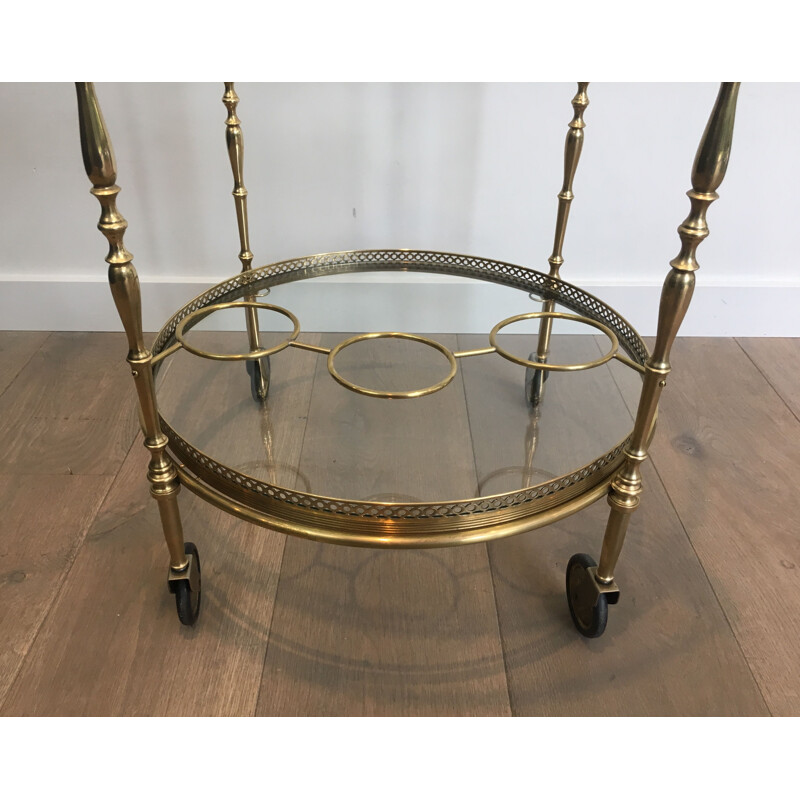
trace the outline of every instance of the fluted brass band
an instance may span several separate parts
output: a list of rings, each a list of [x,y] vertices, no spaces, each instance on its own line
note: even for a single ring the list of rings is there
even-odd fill
[[[286,309],[275,305],[246,300],[216,304],[198,309],[181,320],[176,327],[174,336],[178,343],[187,351],[197,356],[212,360],[226,361],[247,360],[259,359],[281,351],[289,346],[298,336],[300,332],[300,323],[294,314]],[[188,343],[185,337],[186,327],[190,328],[212,313],[231,308],[263,309],[275,312],[288,318],[293,323],[293,330],[286,339],[275,346],[236,354],[225,354],[215,353],[198,348]]]
[[[533,312],[517,315],[506,319],[494,326],[489,336],[490,344],[499,355],[514,363],[543,370],[558,371],[581,371],[601,366],[615,357],[619,348],[619,342],[617,336],[608,326],[586,317],[558,312],[545,311],[541,312]],[[611,349],[600,358],[589,362],[565,365],[546,363],[524,359],[517,356],[500,347],[497,343],[497,334],[504,328],[510,325],[528,319],[564,319],[582,323],[596,328],[606,335],[611,343]]]
[[[508,535],[491,531],[498,526],[512,526],[516,532],[532,529],[573,513],[604,495],[621,462],[626,441],[590,464],[574,472],[516,492],[435,503],[411,503],[360,501],[329,497],[268,484],[221,464],[188,443],[163,422],[182,482],[187,475],[194,482],[185,484],[195,492],[198,485],[224,495],[225,508],[243,517],[285,532],[349,544],[361,543],[367,546],[439,546],[432,540],[443,538],[446,544],[460,544]],[[412,544],[421,539],[431,542],[426,545]],[[477,531],[483,531],[477,540],[472,535]]]
[[[352,337],[338,344],[329,352],[327,360],[327,367],[330,374],[338,383],[354,392],[368,396],[387,399],[413,399],[434,393],[446,387],[453,379],[457,372],[457,364],[455,356],[448,348],[432,339],[412,334],[396,332],[370,332]],[[417,342],[432,348],[443,354],[449,363],[449,371],[447,376],[436,384],[421,389],[402,391],[384,391],[366,388],[346,379],[336,370],[335,359],[342,350],[361,341],[386,338],[399,339]]]
[[[246,521],[287,534],[326,543],[359,547],[394,549],[424,549],[448,547],[485,542],[508,537],[543,527],[572,515],[600,499],[606,494],[612,476],[606,476],[592,488],[536,515],[501,521],[490,515],[480,520],[471,520],[472,525],[442,531],[435,523],[417,521],[413,528],[401,527],[389,520],[360,520],[369,524],[365,526],[349,525],[333,528],[325,517],[309,510],[298,519],[290,519],[256,510],[200,480],[181,464],[177,468],[183,486],[213,505]]]

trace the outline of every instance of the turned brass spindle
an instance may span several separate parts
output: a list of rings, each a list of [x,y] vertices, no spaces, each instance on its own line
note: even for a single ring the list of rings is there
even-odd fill
[[[573,118],[568,125],[568,131],[565,144],[564,159],[564,178],[562,188],[558,195],[558,208],[553,251],[548,260],[550,265],[549,276],[556,279],[560,278],[560,269],[563,262],[563,247],[571,203],[574,197],[572,187],[583,145],[585,124],[583,115],[589,103],[587,92],[588,82],[578,82],[578,93],[572,98]],[[553,321],[551,317],[543,317],[540,323],[536,360],[541,363],[547,363]],[[554,301],[545,301],[542,310],[551,313],[555,307]],[[542,383],[539,400],[543,394]]]
[[[671,348],[691,301],[695,283],[695,272],[699,267],[696,258],[697,246],[709,235],[706,219],[707,208],[718,198],[716,191],[724,178],[730,154],[739,83],[723,83],[699,146],[692,170],[692,188],[687,194],[690,200],[690,213],[678,229],[681,242],[680,252],[670,263],[672,268],[664,283],[660,303],[656,341],[653,352],[645,365],[642,391],[631,441],[625,452],[626,458],[622,469],[612,483],[608,498],[611,509],[597,572],[598,581],[610,583],[624,539],[630,515],[638,505],[642,487],[640,464],[647,459],[648,438],[653,426],[660,396],[671,368],[669,360]]]
[[[242,273],[251,270],[254,256],[250,250],[247,207],[247,191],[243,179],[243,169],[244,149],[241,122],[237,115],[237,109],[239,98],[235,91],[233,82],[224,82],[225,90],[222,100],[228,112],[226,120],[226,140],[229,157],[234,179],[233,195],[235,203],[240,243],[239,258],[241,262]],[[257,309],[248,307],[245,311],[249,344],[251,351],[261,350],[258,322]],[[245,294],[244,299],[249,302],[255,299],[254,295]]]
[[[108,275],[111,291],[128,340],[129,352],[127,358],[134,379],[139,401],[145,446],[150,452],[148,475],[152,495],[157,500],[173,571],[180,572],[186,569],[188,562],[184,549],[183,533],[177,502],[180,485],[174,465],[165,452],[167,440],[161,429],[157,408],[152,367],[152,355],[143,342],[140,288],[136,270],[132,262],[132,254],[124,247],[123,238],[128,224],[116,207],[116,197],[120,190],[116,183],[116,166],[112,147],[92,83],[76,83],[82,152],[86,173],[93,185],[91,192],[101,203],[101,215],[98,227],[109,242],[109,251],[105,260],[109,264]]]

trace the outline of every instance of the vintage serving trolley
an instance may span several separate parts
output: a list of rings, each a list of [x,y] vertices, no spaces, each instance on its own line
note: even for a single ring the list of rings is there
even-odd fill
[[[339,252],[284,261],[253,269],[249,241],[246,190],[243,181],[243,140],[233,83],[225,83],[226,131],[240,241],[241,272],[198,296],[170,317],[148,350],[143,339],[139,282],[130,254],[122,243],[127,224],[116,208],[116,169],[111,144],[92,83],[77,83],[82,152],[86,171],[103,211],[98,226],[109,242],[109,283],[130,347],[127,359],[137,388],[145,446],[150,452],[148,478],[159,509],[170,558],[168,586],[175,595],[180,622],[191,626],[198,618],[202,589],[197,546],[185,540],[177,500],[181,485],[239,518],[288,534],[336,544],[386,548],[430,548],[482,542],[528,531],[564,518],[605,496],[611,508],[598,564],[583,552],[572,556],[566,568],[567,599],[573,622],[583,636],[598,637],[606,628],[608,607],[620,598],[614,575],[631,514],[641,501],[641,469],[654,429],[659,399],[670,371],[669,352],[692,298],[697,246],[708,234],[705,215],[724,177],[730,152],[739,83],[722,83],[693,165],[690,214],[678,229],[682,246],[663,285],[654,350],[650,353],[637,332],[608,305],[560,278],[563,245],[576,169],[583,145],[588,83],[579,83],[566,141],[563,190],[559,193],[555,240],[548,273],[482,258],[415,250],[378,250]],[[536,428],[545,403],[545,380],[553,373],[578,373],[615,362],[640,373],[642,384],[633,429],[578,463],[563,464],[546,476],[532,468],[522,470],[522,486],[493,493],[479,480],[476,495],[411,497],[399,492],[386,496],[341,496],[312,492],[309,482],[284,480],[272,469],[263,469],[268,458],[245,463],[236,446],[225,448],[219,440],[189,441],[193,427],[178,422],[157,403],[158,373],[175,356],[208,364],[245,361],[251,390],[231,372],[223,383],[237,393],[235,402],[215,406],[218,417],[259,413],[260,425],[269,424],[269,408],[280,371],[285,370],[292,347],[326,360],[327,373],[350,394],[367,403],[427,398],[452,385],[465,358],[475,369],[492,361],[518,372],[516,403],[530,420],[527,442],[529,461],[536,446]],[[330,348],[302,338],[300,321],[289,309],[258,299],[298,282],[346,273],[388,271],[459,276],[511,291],[520,311],[495,324],[480,348],[453,349],[432,338],[397,332],[374,332],[343,338]],[[339,364],[345,353],[384,339],[420,345],[440,355],[447,373],[424,388],[398,390],[364,380],[359,383]],[[187,335],[204,317],[230,309],[241,309],[246,319],[248,350],[236,354],[205,349]],[[584,323],[605,336],[602,355],[577,363],[552,363],[553,322],[562,320]],[[531,318],[537,321],[536,349],[526,357],[512,351],[501,330]],[[292,329],[268,347],[259,324],[259,309],[287,319]],[[212,378],[198,378],[199,391],[217,392]],[[531,299],[542,303],[541,310],[529,312]],[[548,398],[558,382],[549,378]],[[336,471],[335,459],[321,467]],[[451,466],[444,462],[436,469],[445,473]]]

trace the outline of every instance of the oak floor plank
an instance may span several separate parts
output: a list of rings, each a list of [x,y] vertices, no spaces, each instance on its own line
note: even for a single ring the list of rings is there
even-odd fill
[[[123,333],[61,333],[51,333],[20,371],[17,377],[0,397],[0,473],[23,474],[74,474],[115,475],[123,461],[138,430],[135,393],[125,359],[127,345]]]
[[[332,546],[290,537],[286,544],[257,713],[265,715],[508,715],[510,710],[489,566],[485,545],[422,551],[388,551]],[[473,496],[475,479],[463,391],[459,376],[442,392],[408,401],[390,401],[356,395],[333,382],[320,358],[300,468],[319,492],[352,498],[354,483],[361,487],[360,499],[428,499],[429,465],[440,465],[439,492],[454,498]],[[416,366],[400,364],[351,376],[363,385],[393,389],[429,384]],[[455,337],[436,336],[445,346],[455,346]],[[326,340],[329,347],[346,337],[339,334]],[[324,492],[315,482],[324,478]]]
[[[74,565],[58,601],[35,643],[3,710],[3,715],[234,715],[251,714],[260,677],[270,615],[270,595],[277,577],[281,543],[274,534],[254,535],[249,527],[182,492],[181,505],[186,535],[198,544],[205,577],[200,620],[192,630],[182,627],[177,620],[174,598],[166,590],[167,559],[157,511],[144,479],[147,457],[144,448],[134,447]]]
[[[587,552],[598,557],[608,510],[602,501],[558,524],[489,545],[513,712],[520,715],[743,715],[768,713],[758,688],[706,577],[664,490],[651,467],[646,464],[644,476],[646,487],[640,510],[634,515],[616,574],[622,591],[619,604],[611,607],[605,635],[592,641],[578,636],[569,617],[564,588],[565,565],[574,552]],[[481,464],[488,458],[481,451],[507,451],[519,447],[519,442],[501,440],[474,423],[497,407],[498,398],[476,378],[477,363],[463,365],[474,440]],[[602,428],[616,423],[607,415],[621,413],[611,370],[625,367],[615,364],[595,369],[596,392],[574,395],[575,414]],[[550,377],[545,404],[558,400],[557,388],[565,385],[565,379]],[[576,447],[567,430],[560,439],[563,448]],[[577,348],[582,337],[570,337],[569,345]],[[472,341],[460,336],[460,346],[469,347]],[[510,365],[518,381],[522,380],[519,368]],[[581,402],[587,403],[585,413],[580,415]]]
[[[111,484],[111,478],[99,476],[14,476],[0,475],[0,614],[0,707],[20,667],[70,568],[92,520]]]
[[[166,585],[168,558],[155,503],[149,495],[146,473],[147,455],[138,440],[124,463],[59,596],[26,661],[2,711],[7,715],[252,715],[256,704],[285,537],[240,521],[183,491],[180,500],[186,538],[198,544],[203,571],[202,613],[194,629],[179,625],[174,600]],[[189,358],[175,363],[161,389],[162,407],[171,407],[176,393],[183,403],[195,403],[185,419],[207,417],[212,425],[217,410],[243,399],[251,404],[249,382],[242,363],[231,381],[227,370],[216,371],[216,382],[201,368],[210,362]],[[282,415],[300,413],[309,400],[311,383],[299,380],[302,373],[313,376],[313,357],[301,352],[291,363],[296,374],[274,385],[274,427],[294,431],[293,438],[279,443],[281,459],[299,458],[302,427],[286,425]],[[227,437],[236,436],[236,428],[227,427]]]
[[[659,423],[652,449],[652,459],[720,602],[771,712],[776,715],[800,714],[800,509],[793,492],[800,466],[800,423],[741,348],[731,339],[680,338],[676,343],[671,361],[675,370],[663,395]]]
[[[743,338],[736,340],[755,364],[769,383],[792,411],[797,419],[800,420],[800,338]]]
[[[24,366],[41,346],[50,334],[46,331],[0,331],[0,396]]]

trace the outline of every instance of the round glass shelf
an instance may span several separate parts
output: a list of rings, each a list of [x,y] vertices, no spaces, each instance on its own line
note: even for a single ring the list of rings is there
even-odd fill
[[[531,270],[469,257],[405,251],[363,251],[312,257],[262,268],[218,285],[179,311],[158,335],[153,354],[169,351],[157,364],[157,395],[164,428],[184,483],[244,517],[292,533],[353,544],[427,546],[481,540],[536,527],[601,497],[622,460],[622,448],[631,431],[642,381],[629,364],[642,364],[647,353],[638,335],[613,310],[577,288]],[[197,309],[254,299],[261,303],[290,311],[300,324],[270,308],[258,309],[261,349],[268,350],[295,336],[293,343],[269,355],[269,391],[265,402],[254,401],[243,362],[200,357],[176,344],[175,328],[196,353],[239,354],[249,351],[242,306],[203,315]],[[547,311],[589,318],[593,328],[570,318],[554,318],[549,362],[560,366],[603,362],[591,369],[548,371],[542,402],[534,408],[526,397],[526,362],[536,349],[540,318],[521,319],[496,333],[497,352],[489,343],[489,332],[502,320],[543,310],[542,298],[550,301]],[[378,273],[370,282],[344,282],[327,276],[355,272]],[[597,327],[611,329],[626,363],[607,357],[610,338]],[[353,318],[384,323],[373,330],[353,330]],[[429,288],[420,283],[419,272],[447,276]],[[410,334],[403,337],[365,336],[389,331]],[[310,314],[324,308],[324,328]],[[335,378],[329,366],[329,352],[335,353]],[[439,332],[461,318],[462,326]]]

